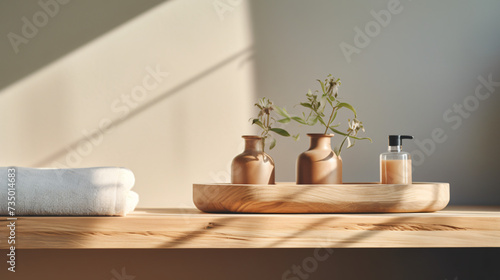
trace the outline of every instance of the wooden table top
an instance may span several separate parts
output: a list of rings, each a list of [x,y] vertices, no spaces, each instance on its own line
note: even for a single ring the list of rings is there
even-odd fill
[[[91,248],[266,248],[310,248],[319,247],[342,248],[407,248],[430,247],[500,247],[500,206],[450,206],[441,211],[429,213],[333,214],[217,214],[203,213],[196,209],[139,209],[125,217],[79,216],[42,216],[16,217],[16,249],[68,249]],[[8,217],[2,216],[0,220],[0,249],[8,249],[7,239],[9,235]]]

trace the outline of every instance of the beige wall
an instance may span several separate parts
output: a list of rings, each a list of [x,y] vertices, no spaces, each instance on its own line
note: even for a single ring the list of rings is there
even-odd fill
[[[443,114],[473,94],[478,84],[478,77],[492,75],[494,81],[500,81],[499,0],[466,1],[401,1],[403,10],[348,62],[340,48],[342,41],[354,45],[355,27],[363,28],[374,20],[370,12],[385,9],[390,1],[206,0],[165,1],[161,0],[59,0],[65,3],[16,53],[7,36],[11,32],[21,35],[24,17],[31,18],[43,9],[34,1],[0,1],[0,165],[75,167],[115,165],[131,168],[137,177],[135,189],[140,195],[140,207],[192,207],[191,183],[228,180],[230,161],[241,149],[240,135],[252,132],[248,120],[254,112],[253,103],[258,96],[268,96],[292,110],[307,89],[315,87],[315,79],[330,73],[343,77],[341,93],[356,106],[374,143],[358,143],[356,148],[343,153],[345,181],[373,181],[378,179],[378,154],[386,149],[386,136],[390,133],[409,133],[421,140],[431,137],[433,129],[442,128],[448,137],[445,143],[439,143],[423,164],[415,168],[415,180],[451,182],[451,202],[457,204],[500,204],[497,174],[499,104],[498,89],[454,130],[454,123],[443,120]],[[281,279],[286,271],[310,258],[314,249],[255,250],[19,250],[18,273],[8,279],[30,279],[48,277],[112,279],[125,268],[127,274],[142,279],[162,278],[189,279]],[[309,279],[499,279],[495,264],[499,250],[475,249],[335,249],[332,257],[319,265]],[[277,164],[277,181],[293,181],[296,156],[308,146],[305,135],[298,143],[282,139],[272,154]],[[142,85],[145,78],[149,89],[143,97],[138,91],[130,106],[120,100]],[[157,68],[169,74],[154,85],[147,70]],[[101,125],[107,133],[90,135],[94,143],[89,144],[84,133],[96,131]],[[404,148],[411,152],[420,148],[408,141]],[[304,133],[310,129],[296,126],[294,130]],[[3,267],[0,276],[8,273]],[[109,120],[115,125],[108,129]]]
[[[140,207],[192,207],[191,183],[226,179],[228,163],[240,147],[240,135],[250,132],[248,121],[250,110],[249,104],[253,101],[253,62],[249,57],[252,52],[252,35],[247,3],[238,4],[222,21],[210,1],[167,1],[109,30],[8,85],[0,91],[0,113],[4,121],[0,122],[0,131],[5,132],[0,140],[2,165],[57,167],[77,167],[115,165],[130,168],[136,175],[135,191],[140,193]],[[90,10],[75,11],[81,3],[69,3],[61,6],[58,14],[47,23],[29,43],[19,45],[17,55],[12,46],[3,40],[2,56],[9,57],[13,65],[18,57],[35,51],[39,44],[57,45],[58,41],[40,43],[63,22],[51,22],[66,12],[87,14],[90,21],[94,12]],[[22,34],[22,24],[19,14],[24,14],[29,18],[41,8],[34,4],[10,17],[7,10],[1,9],[2,16],[9,17],[9,26],[2,26],[2,35],[11,32]],[[7,73],[12,65],[2,65],[2,73]],[[120,9],[119,2],[115,1],[115,9]],[[94,8],[99,6],[99,1],[94,1]]]
[[[498,89],[464,117],[453,111],[444,117],[457,104],[474,105],[474,93],[482,77],[500,81],[498,1],[401,1],[399,5],[390,0],[369,1],[187,1],[74,1],[58,5],[58,11],[16,50],[9,41],[8,33],[22,34],[24,16],[31,21],[44,10],[35,2],[12,1],[0,3],[0,117],[0,165],[76,167],[112,165],[124,166],[133,170],[137,179],[135,190],[141,195],[140,207],[192,207],[191,186],[193,182],[228,181],[230,161],[241,149],[240,135],[253,131],[247,120],[255,113],[253,105],[258,96],[267,96],[297,112],[291,105],[298,103],[307,89],[316,87],[315,79],[331,73],[342,77],[341,94],[356,106],[374,144],[359,142],[356,147],[343,153],[345,181],[378,181],[378,154],[386,149],[386,136],[391,133],[407,133],[416,136],[417,141],[405,144],[406,150],[425,156],[414,169],[415,181],[443,181],[452,183],[452,204],[500,204],[500,195],[497,187],[495,158],[500,149],[494,139],[498,138]],[[277,164],[277,181],[294,181],[295,157],[308,146],[305,133],[314,129],[292,125],[291,129],[303,133],[300,143],[282,139],[272,154]],[[391,12],[391,20],[374,32],[368,43],[355,45],[356,29],[376,24],[372,11],[378,13],[383,9]],[[444,143],[429,143],[435,129],[441,129],[446,136]],[[342,43],[357,47],[358,51],[347,59],[341,49]],[[155,78],[150,72],[156,70],[167,73]],[[416,142],[428,144],[419,147]]]

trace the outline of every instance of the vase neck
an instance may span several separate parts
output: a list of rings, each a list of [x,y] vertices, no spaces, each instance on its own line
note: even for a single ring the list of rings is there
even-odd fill
[[[243,137],[245,140],[245,152],[263,152],[262,142],[262,138],[261,137],[249,136],[243,136]]]
[[[311,138],[310,141],[310,149],[331,149],[331,137],[334,135],[307,135]]]

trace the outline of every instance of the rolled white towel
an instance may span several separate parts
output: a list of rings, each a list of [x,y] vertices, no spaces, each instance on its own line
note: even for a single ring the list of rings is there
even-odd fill
[[[113,215],[124,216],[135,209],[139,199],[137,193],[130,191],[135,182],[134,174],[129,169],[116,167],[106,167],[63,169],[54,169],[13,167],[16,172],[9,172],[9,167],[0,167],[0,215],[8,215],[8,198],[12,193],[8,192],[9,187],[8,183],[9,173],[15,173],[15,215]]]

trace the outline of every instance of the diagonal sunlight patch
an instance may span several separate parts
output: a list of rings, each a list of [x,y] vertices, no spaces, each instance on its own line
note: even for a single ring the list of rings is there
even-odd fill
[[[211,181],[211,175],[227,169],[227,164],[239,150],[241,136],[253,130],[249,122],[255,95],[252,23],[248,2],[243,2],[227,11],[215,10],[212,1],[185,0],[165,2],[71,52],[19,81],[0,91],[0,117],[9,121],[0,122],[0,129],[9,133],[0,139],[0,151],[5,165],[48,167],[125,166],[136,174],[136,190],[141,196],[139,207],[174,207],[179,204],[192,205],[191,192],[192,180]]]

